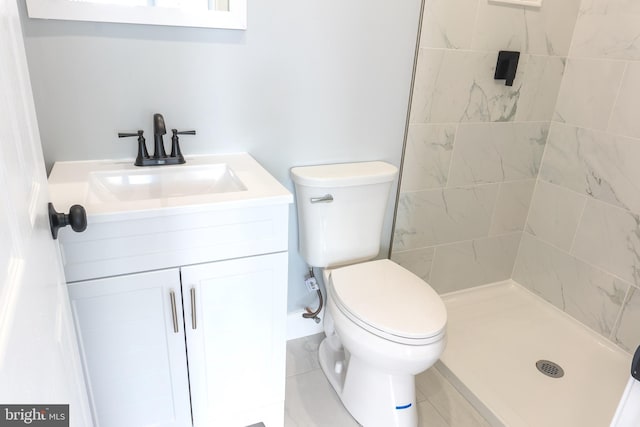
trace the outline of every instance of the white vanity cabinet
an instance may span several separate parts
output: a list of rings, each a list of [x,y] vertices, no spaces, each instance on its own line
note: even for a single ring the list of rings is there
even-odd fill
[[[165,270],[71,283],[69,291],[96,426],[105,427],[184,427],[192,424],[196,427],[217,426],[242,427],[261,422],[269,427],[283,425],[285,366],[286,294],[287,252],[276,253]]]
[[[186,167],[135,168],[127,162],[109,161],[56,163],[49,178],[52,201],[61,211],[76,203],[86,206],[88,227],[82,234],[61,229],[59,239],[94,417],[98,427],[190,426],[199,427],[244,427],[262,422],[267,427],[282,427],[284,418],[288,225],[288,215],[293,196],[246,153],[188,158]],[[238,183],[234,188],[222,187],[217,171],[224,170]],[[131,199],[131,193],[145,196]],[[178,181],[185,188],[175,188]]]

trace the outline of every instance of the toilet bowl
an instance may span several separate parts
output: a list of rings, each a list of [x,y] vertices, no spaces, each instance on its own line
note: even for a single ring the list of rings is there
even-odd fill
[[[323,324],[326,337],[319,347],[319,359],[323,371],[345,407],[360,424],[366,427],[417,427],[418,421],[415,394],[415,376],[433,365],[443,352],[446,341],[446,312],[444,304],[435,291],[424,281],[404,268],[387,259],[372,261],[379,253],[385,211],[391,186],[397,174],[397,168],[387,162],[368,162],[296,167],[290,171],[295,185],[299,238],[299,251],[309,266],[322,268],[327,294],[327,307]]]
[[[325,338],[320,345],[319,358],[322,369],[346,408],[359,423],[365,427],[416,426],[418,421],[415,397],[415,375],[429,368],[438,360],[444,349],[446,341],[446,311],[440,298],[430,286],[413,274],[389,260],[379,260],[322,272],[327,289],[327,308],[324,321]]]

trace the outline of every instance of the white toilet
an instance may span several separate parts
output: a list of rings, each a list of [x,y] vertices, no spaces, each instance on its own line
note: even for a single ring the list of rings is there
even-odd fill
[[[418,423],[415,396],[415,375],[431,367],[443,352],[446,341],[445,327],[447,318],[444,304],[438,295],[429,285],[409,271],[389,260],[367,261],[378,256],[385,211],[391,186],[398,168],[383,162],[365,162],[291,168],[291,174],[295,185],[299,227],[299,251],[310,266],[324,268],[323,275],[327,290],[327,307],[324,319],[325,338],[320,345],[319,358],[322,369],[346,408],[359,423],[366,427],[415,427]]]

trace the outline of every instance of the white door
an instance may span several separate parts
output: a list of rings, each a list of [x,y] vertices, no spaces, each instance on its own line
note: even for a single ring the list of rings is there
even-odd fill
[[[633,359],[631,371],[632,375],[629,379],[621,400],[611,424],[611,427],[636,427],[640,425],[640,379],[638,379],[638,372],[640,372],[640,345],[636,351]]]
[[[63,271],[57,244],[51,237],[47,214],[48,190],[24,48],[16,0],[0,0],[0,405],[11,404],[70,404],[70,426],[92,426],[89,412]],[[3,410],[0,414],[0,425],[5,415]],[[69,209],[59,205],[58,210]]]
[[[96,426],[104,427],[184,427],[192,425],[179,270],[169,269],[136,274],[132,274],[73,283],[68,285],[87,381]]]
[[[192,398],[193,419],[195,427],[221,426],[240,427],[262,422],[269,427],[282,426],[284,414],[284,389],[285,371],[287,252],[189,266],[181,268],[187,350]]]

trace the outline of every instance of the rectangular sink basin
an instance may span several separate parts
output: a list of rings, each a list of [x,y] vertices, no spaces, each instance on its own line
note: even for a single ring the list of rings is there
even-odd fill
[[[229,192],[246,191],[247,187],[239,179],[228,164],[221,163],[207,165],[163,166],[148,168],[141,168],[137,170],[89,172],[89,200],[94,202],[127,201],[134,201],[164,198],[171,198]]]

